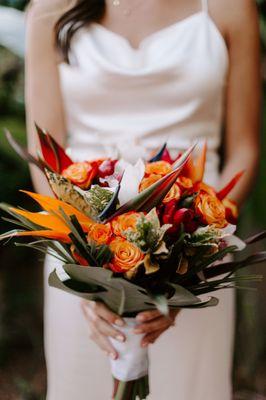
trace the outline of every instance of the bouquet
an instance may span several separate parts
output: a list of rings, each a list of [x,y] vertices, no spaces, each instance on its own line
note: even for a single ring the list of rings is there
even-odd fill
[[[73,162],[51,136],[37,127],[41,148],[37,158],[33,157],[14,140],[10,133],[6,134],[11,145],[25,159],[42,169],[54,193],[54,198],[35,193],[23,191],[37,202],[42,210],[37,213],[3,204],[0,208],[12,216],[4,219],[18,227],[0,236],[0,240],[16,237],[30,236],[36,238],[30,243],[16,243],[51,254],[62,262],[66,275],[65,280],[54,270],[49,277],[49,285],[88,300],[104,302],[109,308],[126,319],[127,325],[124,329],[127,339],[125,343],[113,342],[120,355],[118,360],[110,361],[114,382],[113,399],[146,399],[149,393],[147,349],[140,346],[141,337],[130,332],[136,324],[135,316],[138,312],[156,308],[166,316],[171,308],[203,308],[217,305],[218,299],[208,294],[222,289],[237,287],[242,280],[255,281],[262,278],[258,276],[235,277],[234,273],[240,268],[265,261],[266,252],[260,252],[236,261],[222,261],[226,255],[241,252],[248,246],[266,237],[266,230],[244,241],[235,235],[238,212],[236,204],[227,197],[243,173],[239,173],[219,192],[203,181],[207,147],[206,143],[196,158],[193,154],[193,146],[173,160],[165,144],[149,161],[139,160],[134,166],[121,159],[102,159]]]

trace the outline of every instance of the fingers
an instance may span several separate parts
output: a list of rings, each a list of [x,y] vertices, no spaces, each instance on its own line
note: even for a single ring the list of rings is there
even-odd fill
[[[87,312],[85,310],[89,309],[96,314],[111,324],[114,324],[121,327],[125,325],[124,320],[119,316],[107,308],[103,303],[99,302],[82,300],[81,304],[83,311]]]
[[[144,322],[149,321],[153,319],[157,318],[162,315],[161,314],[156,308],[155,310],[151,310],[142,312],[137,315],[136,319],[140,322]]]
[[[169,328],[172,324],[173,326],[173,320],[168,317],[162,316],[161,316],[157,318],[139,325],[134,329],[134,333],[137,334],[150,333],[158,330],[165,329]]]
[[[167,329],[160,329],[162,330],[158,330],[151,333],[149,333],[146,335],[144,337],[141,342],[141,346],[144,347],[146,347],[151,344],[155,343],[155,342],[161,335]]]
[[[116,359],[118,358],[118,355],[116,351],[113,347],[111,343],[108,338],[101,334],[96,330],[94,330],[93,327],[90,331],[90,336],[89,334],[90,339],[94,341],[102,351],[104,351],[107,355],[108,356],[115,360]]]
[[[96,331],[102,335],[107,337],[111,337],[122,342],[125,340],[125,336],[111,325],[113,320],[117,319],[116,315],[108,310],[104,305],[96,303],[87,305],[87,304],[82,303],[82,309],[85,316],[93,330]]]

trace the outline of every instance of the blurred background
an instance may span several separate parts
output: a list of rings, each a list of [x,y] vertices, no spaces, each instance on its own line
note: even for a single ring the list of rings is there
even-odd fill
[[[0,247],[0,400],[44,400],[46,383],[42,331],[42,260],[39,254],[34,254],[31,249],[21,248],[17,249],[10,243]],[[18,193],[18,189],[32,189],[28,168],[9,147],[3,135],[3,128],[7,127],[21,143],[26,143],[23,84],[24,44],[24,10],[28,2],[24,0],[0,0],[0,200],[9,203],[26,205],[24,196]],[[266,282],[265,265],[254,268],[256,273],[265,273],[265,280],[258,285],[256,290],[241,290],[237,292],[236,330],[233,374],[235,395],[234,400],[266,400]],[[259,176],[256,184],[247,203],[240,222],[240,234],[244,237],[266,227],[266,137],[262,134],[262,153]],[[266,92],[266,0],[258,0],[261,27],[263,91]],[[262,120],[262,132],[266,130],[266,106],[263,105]],[[0,220],[0,234],[7,229],[6,223]]]

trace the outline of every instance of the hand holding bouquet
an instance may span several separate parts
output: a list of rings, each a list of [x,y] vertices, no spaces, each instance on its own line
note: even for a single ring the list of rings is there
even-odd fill
[[[39,166],[44,172],[56,198],[52,198],[34,193],[25,192],[40,204],[41,210],[35,213],[2,204],[1,208],[13,216],[9,221],[20,227],[4,234],[0,239],[22,236],[29,236],[39,238],[26,245],[46,253],[51,253],[63,263],[67,278],[63,281],[54,270],[49,277],[50,285],[88,300],[101,301],[120,316],[129,317],[125,344],[114,343],[120,354],[120,359],[112,362],[112,370],[115,380],[114,399],[145,399],[149,393],[148,378],[148,350],[139,348],[140,338],[130,332],[136,323],[134,317],[138,312],[156,308],[163,314],[168,315],[169,309],[184,308],[200,308],[217,305],[218,301],[215,297],[197,297],[224,288],[235,287],[242,278],[234,276],[234,272],[239,268],[266,260],[266,252],[257,253],[237,261],[221,261],[228,254],[244,250],[246,246],[266,237],[265,231],[245,241],[235,236],[238,206],[227,197],[243,173],[237,174],[225,188],[218,192],[203,181],[206,152],[206,144],[196,160],[192,153],[195,145],[173,160],[165,145],[149,161],[139,160],[134,166],[123,160],[102,159],[79,162],[73,162],[51,136],[38,129],[42,153],[37,160],[19,146],[8,133],[9,141],[20,155]],[[258,280],[257,276],[250,276],[248,280]]]

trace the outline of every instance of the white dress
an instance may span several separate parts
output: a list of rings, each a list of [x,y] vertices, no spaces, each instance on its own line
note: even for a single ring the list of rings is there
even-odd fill
[[[213,185],[217,184],[219,159],[217,152],[220,142],[223,113],[224,93],[228,69],[228,54],[224,39],[209,15],[206,0],[202,0],[202,10],[185,19],[155,33],[143,40],[138,49],[133,49],[125,38],[95,23],[77,33],[72,42],[70,66],[62,63],[59,67],[69,136],[68,141],[73,159],[88,159],[111,154],[117,146],[124,157],[131,159],[160,146],[166,139],[172,152],[184,149],[197,139],[208,138],[208,151],[206,178]],[[231,369],[234,313],[234,293],[226,290],[218,293],[220,301],[218,307],[202,310],[183,310],[177,318],[176,326],[168,330],[150,349],[151,366],[150,370],[151,390],[150,400],[231,400]],[[81,312],[79,299],[49,287],[46,282],[45,291],[45,346],[48,374],[48,389],[47,400],[105,400],[110,399],[112,385],[107,358],[88,337],[88,326]],[[45,282],[48,274],[59,263],[47,256],[45,266]]]

